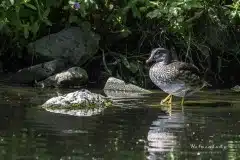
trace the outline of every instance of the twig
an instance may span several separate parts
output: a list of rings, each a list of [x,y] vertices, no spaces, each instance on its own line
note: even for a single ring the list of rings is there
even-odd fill
[[[189,59],[189,53],[191,42],[191,32],[189,31],[188,44],[186,57],[185,55],[185,63],[188,57]]]
[[[106,62],[104,51],[104,50],[100,48],[100,49],[102,53],[102,58],[104,66],[104,68],[111,76],[112,74],[112,73],[108,68]]]

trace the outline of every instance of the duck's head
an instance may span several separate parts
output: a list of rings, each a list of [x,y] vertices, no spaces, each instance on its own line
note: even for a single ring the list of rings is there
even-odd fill
[[[156,48],[152,50],[150,55],[148,59],[146,61],[147,64],[152,63],[163,62],[161,63],[166,64],[170,63],[171,59],[171,57],[169,51],[167,49],[159,47],[160,48]]]

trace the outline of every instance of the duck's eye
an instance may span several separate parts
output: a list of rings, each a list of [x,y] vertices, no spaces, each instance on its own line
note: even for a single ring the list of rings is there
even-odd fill
[[[157,59],[161,56],[157,55],[153,55],[155,56],[152,58]]]

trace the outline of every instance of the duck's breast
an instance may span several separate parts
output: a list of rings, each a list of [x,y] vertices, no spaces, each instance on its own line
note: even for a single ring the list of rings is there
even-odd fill
[[[187,94],[191,89],[191,88],[187,86],[184,82],[179,80],[173,79],[174,76],[170,76],[172,75],[168,74],[172,72],[169,72],[167,67],[162,65],[156,64],[150,68],[149,74],[150,78],[154,84],[164,91],[165,92],[169,94],[171,94],[175,96],[182,97],[186,96],[186,92]]]

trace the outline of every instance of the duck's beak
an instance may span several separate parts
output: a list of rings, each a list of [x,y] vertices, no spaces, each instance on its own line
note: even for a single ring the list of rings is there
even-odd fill
[[[146,64],[149,64],[151,60],[149,59],[147,59],[146,62]]]
[[[150,64],[148,63],[152,62],[152,56],[153,58],[152,54],[146,61],[146,64]]]

